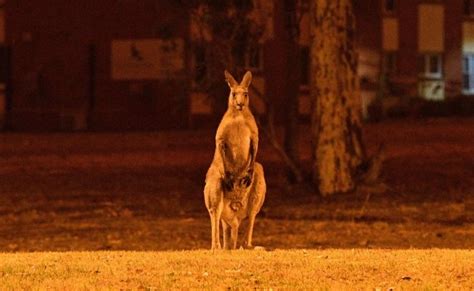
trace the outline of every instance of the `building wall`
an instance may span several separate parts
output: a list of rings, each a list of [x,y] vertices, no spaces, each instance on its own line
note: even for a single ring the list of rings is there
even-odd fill
[[[378,78],[380,70],[381,50],[381,31],[380,0],[359,0],[355,2],[354,11],[356,16],[357,34],[357,47],[359,51],[359,73],[361,76],[361,84],[363,103],[366,104],[375,98],[378,82]],[[287,41],[284,27],[283,0],[274,1],[274,37],[266,42],[265,58],[264,62],[265,66],[264,70],[265,74],[265,93],[275,106],[275,113],[277,122],[283,122],[284,118],[283,113],[286,108],[286,100],[284,94],[287,84],[285,77],[285,70],[286,62],[284,48]],[[303,15],[300,25],[300,40],[299,42],[301,46],[310,46],[311,38],[309,12],[307,12]],[[308,90],[308,86],[301,86],[299,102],[299,112],[303,115],[307,115],[311,112]]]
[[[30,129],[143,128],[184,127],[187,123],[188,110],[187,105],[188,90],[185,70],[171,79],[113,80],[111,74],[111,43],[115,40],[179,38],[185,40],[188,35],[187,15],[172,1],[116,1],[112,0],[96,1],[92,0],[72,1],[53,0],[37,1],[18,0],[6,2],[6,38],[11,50],[11,97],[12,101],[11,124],[12,129]],[[182,58],[186,59],[185,51]]]
[[[418,21],[418,7],[411,1],[401,1],[399,0],[396,15],[399,21],[399,33],[400,45],[399,50],[397,53],[397,66],[396,73],[393,80],[394,84],[397,88],[398,93],[404,95],[413,96],[417,96],[418,64],[418,33],[417,29]]]
[[[189,14],[173,0],[159,1],[154,0],[128,1],[104,0],[100,1],[90,0],[75,1],[49,0],[39,1],[18,0],[5,2],[5,39],[10,51],[9,122],[12,129],[112,129],[181,128],[187,125],[192,110],[200,113],[214,114],[201,94],[192,95],[188,68],[191,68],[189,40],[190,26]],[[381,85],[380,73],[387,53],[395,54],[395,71],[389,76],[391,89],[390,94],[401,96],[415,96],[419,95],[420,37],[419,5],[429,3],[443,5],[444,31],[442,51],[443,67],[442,81],[444,96],[449,97],[461,94],[463,48],[469,47],[462,40],[470,37],[463,28],[472,18],[467,19],[463,14],[463,0],[396,0],[396,11],[387,14],[382,7],[383,0],[357,0],[355,5],[358,33],[359,65],[363,102],[367,106],[375,97]],[[184,67],[174,72],[170,78],[112,78],[112,43],[118,41],[167,40],[183,40],[184,49],[175,55],[183,59]],[[282,92],[286,92],[285,51],[286,36],[284,24],[283,0],[275,0],[269,6],[273,10],[271,32],[263,44],[263,69],[255,74],[256,82],[276,108],[276,120],[282,122],[287,100]],[[309,19],[307,14],[301,23],[300,45],[306,46],[310,45]],[[308,86],[302,86],[300,100],[300,114],[309,114]],[[266,107],[260,104],[259,111],[264,112]],[[0,116],[4,104],[0,101]],[[389,30],[390,36],[382,35]]]
[[[287,62],[285,52],[285,42],[288,41],[285,31],[283,1],[281,0],[275,0],[274,3],[273,30],[274,32],[273,37],[266,42],[264,48],[264,65],[265,93],[266,97],[272,102],[275,110],[275,120],[278,122],[283,122],[284,118],[284,114],[286,97],[283,92],[287,92],[286,74],[285,69]]]
[[[463,12],[463,0],[450,0],[449,5],[445,5],[445,26],[446,30],[445,37],[445,45],[444,64],[446,87],[446,98],[458,96],[462,93],[462,68],[463,46],[463,34],[462,30],[464,17]]]
[[[5,4],[5,0],[0,0],[0,129],[5,128],[7,116],[7,103],[6,84],[8,77],[8,51],[7,47],[5,43],[5,10],[4,8]]]
[[[424,78],[420,76],[420,66],[423,66],[422,55],[429,53],[440,53],[442,58],[442,76],[439,81],[442,84],[443,96],[447,98],[460,95],[462,86],[462,38],[463,0],[438,1],[408,0],[397,0],[397,10],[394,15],[399,23],[399,49],[396,53],[397,57],[396,72],[390,78],[393,94],[407,96],[418,96],[420,93],[420,85]],[[444,19],[439,29],[429,24],[419,23],[423,17],[420,13],[420,5],[437,5],[442,8],[443,13],[441,17]],[[437,30],[443,31],[438,35]],[[392,16],[382,15],[385,17],[394,17]],[[427,17],[427,21],[431,20]]]
[[[362,0],[355,2],[354,8],[354,12],[356,16],[357,46],[359,58],[358,71],[360,78],[363,116],[368,116],[367,109],[368,105],[375,100],[380,84],[380,74],[382,54],[382,24],[380,12],[381,10],[381,0]]]

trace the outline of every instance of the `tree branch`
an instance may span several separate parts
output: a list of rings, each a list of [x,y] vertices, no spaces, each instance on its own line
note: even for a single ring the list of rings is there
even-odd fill
[[[251,85],[250,87],[254,94],[264,102],[267,109],[267,127],[263,126],[263,125],[257,117],[256,119],[257,125],[268,139],[270,143],[280,156],[284,163],[286,164],[293,174],[297,183],[303,182],[304,178],[303,172],[289,156],[285,151],[281,144],[279,143],[276,132],[274,120],[273,108],[269,101],[255,86]]]

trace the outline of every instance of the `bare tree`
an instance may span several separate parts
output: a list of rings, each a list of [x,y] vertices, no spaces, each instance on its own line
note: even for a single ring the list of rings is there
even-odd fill
[[[299,115],[298,108],[298,101],[300,90],[300,71],[301,71],[299,38],[300,34],[300,20],[302,13],[299,5],[302,0],[283,0],[285,36],[285,57],[287,61],[285,70],[286,74],[285,78],[287,82],[285,94],[287,107],[285,111],[284,122],[284,149],[288,156],[293,162],[297,166],[299,162],[298,151],[298,119]],[[288,172],[288,181],[298,183],[302,182],[302,175],[289,167]]]
[[[222,111],[226,107],[225,99],[227,88],[222,85],[223,71],[227,69],[240,75],[243,71],[247,69],[245,59],[250,49],[262,41],[267,23],[273,20],[260,13],[255,5],[259,1],[249,0],[195,0],[191,6],[192,16],[201,31],[201,40],[206,48],[206,63],[207,75],[200,85],[210,96],[216,112]],[[286,92],[283,92],[287,98],[288,111],[286,111],[283,144],[281,144],[276,134],[274,116],[274,105],[265,95],[252,85],[252,95],[261,99],[265,104],[267,110],[266,115],[266,122],[259,121],[259,127],[279,154],[287,166],[289,177],[296,182],[301,182],[304,176],[298,164],[297,147],[297,131],[299,83],[299,48],[298,44],[300,11],[298,9],[298,0],[279,0],[284,4],[277,7],[282,7],[285,23],[285,38],[288,44],[285,48],[287,59],[286,69],[288,84]]]
[[[245,71],[246,67],[246,63],[245,59],[249,52],[250,48],[254,47],[261,37],[263,33],[264,28],[262,24],[255,21],[252,14],[253,10],[253,0],[191,0],[186,4],[191,6],[190,9],[194,23],[202,33],[196,42],[200,45],[205,48],[205,56],[206,76],[201,81],[200,87],[204,89],[210,96],[215,111],[222,112],[226,109],[226,99],[222,97],[227,95],[227,89],[223,81],[223,73],[225,69],[233,72],[239,75]]]

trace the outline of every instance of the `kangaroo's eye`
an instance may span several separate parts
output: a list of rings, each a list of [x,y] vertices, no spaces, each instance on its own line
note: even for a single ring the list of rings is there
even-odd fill
[[[236,93],[234,91],[232,94],[233,98],[235,98],[236,97]]]
[[[247,98],[248,97],[248,93],[246,93],[243,95]]]

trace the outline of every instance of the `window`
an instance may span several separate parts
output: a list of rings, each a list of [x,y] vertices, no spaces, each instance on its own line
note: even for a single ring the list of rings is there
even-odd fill
[[[251,43],[244,47],[242,46],[238,47],[234,47],[232,53],[235,59],[234,59],[236,67],[243,68],[253,71],[259,71],[263,70],[263,48],[261,44],[257,43]],[[243,54],[240,52],[246,52]]]
[[[396,73],[397,67],[397,63],[396,52],[385,52],[383,56],[383,73],[386,75],[390,75]]]
[[[249,47],[247,52],[245,64],[246,68],[249,69],[256,71],[259,71],[263,69],[263,47],[259,44],[254,44]]]
[[[441,78],[442,76],[442,59],[441,54],[424,54],[426,55],[422,55],[420,62],[420,76],[428,78]]]
[[[310,62],[309,51],[309,47],[305,46],[300,48],[300,69],[301,67],[300,76],[300,85],[303,86],[307,86],[309,85],[310,73]]]
[[[204,81],[206,77],[207,73],[206,54],[206,50],[204,45],[197,45],[194,47],[193,54],[193,63],[194,67],[193,78],[194,83],[198,84]]]
[[[9,73],[8,69],[9,59],[8,48],[4,44],[0,44],[0,84],[5,83],[7,82],[8,78],[8,73]]]
[[[468,54],[463,56],[463,89],[464,93],[469,94],[474,94],[474,54]]]
[[[384,11],[386,13],[391,14],[396,12],[396,0],[383,0],[384,5],[383,3]]]
[[[473,16],[474,14],[474,0],[464,0],[464,15],[469,16]]]

